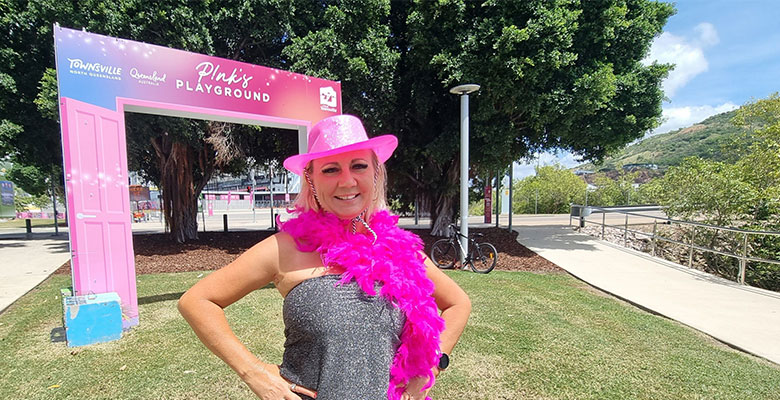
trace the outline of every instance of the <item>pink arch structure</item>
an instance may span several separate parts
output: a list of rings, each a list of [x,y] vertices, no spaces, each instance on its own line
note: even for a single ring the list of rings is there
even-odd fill
[[[130,210],[124,113],[134,112],[258,125],[297,130],[300,152],[306,151],[308,129],[322,118],[341,113],[341,83],[255,65],[55,26],[54,32],[66,193],[67,200],[73,286],[76,295],[116,292],[120,295],[124,328],[139,324]]]

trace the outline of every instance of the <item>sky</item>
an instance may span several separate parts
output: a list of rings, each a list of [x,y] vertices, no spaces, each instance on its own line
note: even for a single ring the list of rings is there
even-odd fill
[[[663,133],[700,122],[710,116],[735,109],[748,102],[766,97],[780,89],[780,0],[681,0],[673,3],[678,12],[669,18],[662,34],[654,40],[647,58],[642,62],[649,63],[655,60],[662,63],[673,63],[677,66],[662,83],[667,99],[663,103],[663,123],[647,136]],[[539,155],[537,160],[524,164],[516,163],[514,169],[514,179],[534,175],[534,165],[550,165],[558,163],[566,167],[573,167],[581,163],[575,156],[567,152],[547,152]]]

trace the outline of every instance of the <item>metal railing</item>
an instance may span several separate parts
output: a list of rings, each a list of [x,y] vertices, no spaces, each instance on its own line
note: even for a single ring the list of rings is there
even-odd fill
[[[596,207],[571,204],[572,210],[570,217],[570,227],[573,217],[578,217],[580,227],[584,227],[586,222],[601,225],[601,237],[603,241],[606,227],[622,229],[623,233],[623,247],[627,247],[628,234],[640,235],[651,238],[651,254],[655,257],[657,248],[657,240],[672,243],[688,247],[688,268],[692,267],[694,250],[713,253],[739,260],[739,268],[737,280],[740,284],[745,284],[745,275],[748,262],[756,262],[780,265],[780,261],[749,256],[749,235],[780,236],[780,232],[747,230],[673,219],[669,217],[644,214],[628,211],[631,210],[644,211],[663,210],[657,206]],[[741,254],[735,254],[695,244],[697,229],[711,229],[716,231],[731,232],[742,235]],[[660,220],[663,225],[678,224],[684,226],[691,226],[690,234],[687,241],[676,240],[672,238],[658,235],[658,224]],[[629,216],[652,219],[653,229],[652,233],[630,229]],[[610,213],[623,214],[625,218],[622,226],[616,225],[607,225],[605,216]],[[587,217],[597,213],[602,213],[602,222],[586,220]],[[649,223],[636,223],[633,225],[646,225]]]

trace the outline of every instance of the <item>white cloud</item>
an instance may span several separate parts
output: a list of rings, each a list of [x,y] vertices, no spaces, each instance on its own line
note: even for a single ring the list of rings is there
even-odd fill
[[[698,40],[702,46],[712,46],[719,43],[719,37],[717,32],[714,26],[710,23],[702,23],[698,25],[693,29],[699,34]]]
[[[536,159],[524,162],[518,162],[514,164],[513,179],[517,180],[529,176],[535,176],[535,168],[537,165],[544,166],[559,164],[566,168],[571,168],[582,163],[582,161],[576,161],[574,155],[568,152],[544,152],[537,154]]]
[[[684,37],[665,32],[655,39],[651,46],[650,53],[643,62],[649,64],[655,61],[662,63],[676,64],[663,83],[664,91],[667,97],[671,98],[675,95],[676,91],[684,86],[696,76],[708,70],[709,65],[704,53],[704,49],[719,43],[719,38],[715,27],[709,23],[702,23],[693,28],[697,36],[691,37]]]
[[[678,107],[672,107],[663,109],[663,113],[664,123],[653,131],[651,135],[668,132],[677,129],[693,125],[713,115],[733,110],[740,106],[730,102],[715,106],[709,105]]]

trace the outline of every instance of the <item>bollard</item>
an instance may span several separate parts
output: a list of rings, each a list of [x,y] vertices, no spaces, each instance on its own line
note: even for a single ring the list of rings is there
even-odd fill
[[[657,228],[657,220],[654,220],[653,232],[652,237],[652,249],[651,254],[652,256],[656,256],[656,246],[657,246],[656,242]]]
[[[26,237],[27,239],[31,239],[32,237],[32,232],[31,219],[27,218],[29,219],[25,219],[26,231]]]
[[[228,216],[227,214],[223,214],[223,226],[224,232],[228,232]]]
[[[605,223],[605,219],[606,211],[605,213],[602,209],[602,222],[601,227],[602,225],[601,235],[601,237],[602,241],[604,239],[605,229],[606,224]]]

